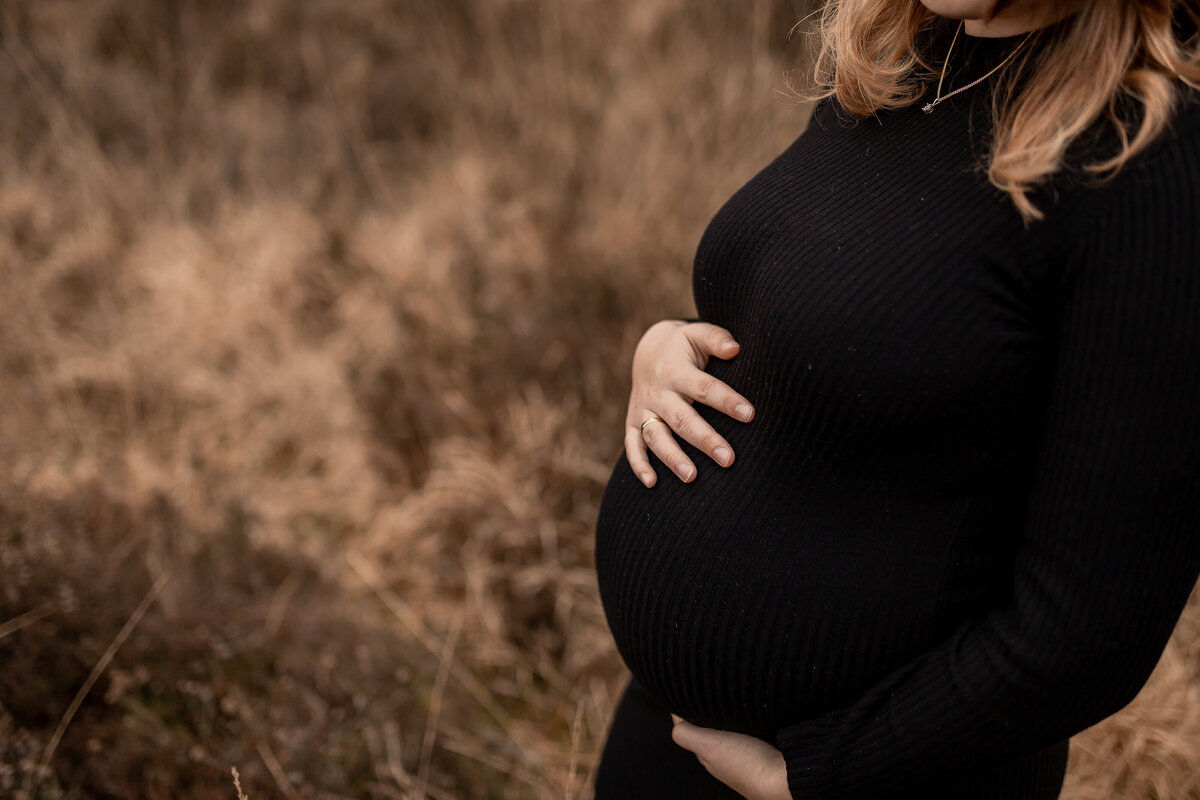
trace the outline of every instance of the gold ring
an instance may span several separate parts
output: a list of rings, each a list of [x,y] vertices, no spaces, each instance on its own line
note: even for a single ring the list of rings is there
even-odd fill
[[[640,429],[643,434],[646,425],[652,422],[666,422],[660,417],[656,416],[652,416],[641,423]]]

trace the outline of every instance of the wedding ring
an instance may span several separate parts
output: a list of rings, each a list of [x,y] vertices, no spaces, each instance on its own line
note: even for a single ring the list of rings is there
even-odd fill
[[[665,422],[661,417],[655,416],[651,416],[642,423],[641,422],[640,430],[644,433],[645,426],[652,422]]]

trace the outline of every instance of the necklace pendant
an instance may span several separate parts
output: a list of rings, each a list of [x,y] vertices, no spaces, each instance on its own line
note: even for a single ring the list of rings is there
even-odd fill
[[[922,107],[922,111],[927,114],[929,114],[934,110],[935,103],[929,102]]]

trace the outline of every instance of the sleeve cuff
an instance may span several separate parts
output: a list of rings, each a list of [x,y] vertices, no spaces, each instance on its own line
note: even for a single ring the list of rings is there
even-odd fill
[[[794,800],[848,800],[859,797],[847,783],[846,776],[838,774],[840,756],[836,742],[837,732],[842,728],[847,715],[845,711],[837,711],[799,723],[781,728],[776,735],[776,743],[785,760],[789,791]]]

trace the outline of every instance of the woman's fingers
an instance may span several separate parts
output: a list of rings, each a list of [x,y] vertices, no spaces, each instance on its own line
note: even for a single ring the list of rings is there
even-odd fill
[[[671,389],[693,400],[701,402],[743,422],[749,422],[754,416],[753,404],[723,382],[704,372],[708,356],[713,355],[723,359],[733,358],[739,352],[740,346],[726,329],[707,323],[692,323],[681,330],[692,346],[696,357],[696,370],[679,367],[668,372],[660,369],[660,376],[669,383]]]
[[[631,469],[647,487],[652,487],[656,482],[656,475],[649,462],[646,445],[639,427],[635,424],[627,424],[625,434],[625,450]]]
[[[703,367],[710,355],[723,359],[733,358],[738,352],[740,347],[727,329],[710,323],[692,323],[681,330],[697,352],[699,359],[699,366]]]
[[[720,380],[700,370],[689,370],[676,376],[673,387],[678,393],[716,409],[742,422],[749,422],[754,416],[754,406],[744,397]]]
[[[681,399],[676,399],[665,404],[663,416],[665,424],[673,431],[698,449],[706,453],[721,466],[726,467],[732,463],[734,455],[730,444],[712,428],[695,410],[691,405]],[[667,427],[663,424],[655,423],[645,427]],[[649,442],[652,450],[658,454],[653,442]]]
[[[661,418],[640,427],[640,434],[648,448],[685,483],[693,480],[696,474],[695,466],[688,457],[678,445],[666,420]]]
[[[657,478],[648,455],[651,451],[684,482],[690,482],[696,477],[696,467],[676,439],[676,435],[708,455],[721,466],[729,466],[734,460],[733,448],[693,408],[693,402],[703,403],[743,422],[750,422],[755,413],[752,403],[723,382],[704,371],[710,357],[733,358],[740,348],[727,329],[708,323],[682,323],[678,321],[664,321],[651,326],[639,341],[634,353],[630,404],[626,420],[625,445],[627,459],[634,472],[647,487],[655,485]]]
[[[734,454],[731,447],[689,404],[681,400],[672,405],[665,418],[651,412],[645,411],[645,418],[653,420],[645,425],[626,424],[625,447],[627,458],[633,471],[648,488],[656,484],[656,476],[648,457],[648,448],[684,482],[690,482],[695,476],[694,464],[677,444],[674,434],[678,434],[694,446],[706,453],[721,466],[726,467],[733,463]]]
[[[742,422],[748,422],[753,418],[755,411],[750,401],[734,390],[727,384],[701,369],[675,363],[665,363],[659,366],[658,377],[659,383],[672,393],[706,404]]]

